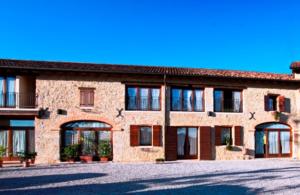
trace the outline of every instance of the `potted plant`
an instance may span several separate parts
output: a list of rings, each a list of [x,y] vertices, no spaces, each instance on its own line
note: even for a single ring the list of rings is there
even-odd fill
[[[30,158],[30,162],[31,164],[35,164],[35,159],[37,155],[37,153],[36,152],[33,152],[29,153]]]
[[[158,158],[154,161],[156,161],[156,164],[160,164],[164,163],[165,159],[163,158]]]
[[[232,143],[231,145],[232,141],[231,138],[228,136],[225,137],[226,149],[228,150],[232,150]]]
[[[88,163],[92,162],[93,160],[93,155],[95,154],[96,148],[95,140],[94,139],[85,137],[84,139],[82,136],[81,141],[82,139],[81,144],[81,153],[80,158],[81,162]]]
[[[29,161],[31,158],[30,154],[26,152],[17,152],[18,157],[19,157],[21,162],[23,165],[23,167],[29,167],[30,165],[30,161]]]
[[[279,120],[281,115],[281,112],[277,111],[275,111],[273,112],[274,120]]]
[[[108,162],[108,160],[111,154],[111,145],[109,141],[101,141],[99,145],[99,148],[98,148],[100,152],[100,161],[103,162]]]
[[[3,156],[5,156],[6,152],[6,148],[2,146],[0,146],[0,168],[3,167]]]
[[[74,145],[70,145],[64,148],[63,153],[64,159],[68,161],[69,162],[75,162],[75,160],[78,156],[79,146],[78,144],[72,144]]]

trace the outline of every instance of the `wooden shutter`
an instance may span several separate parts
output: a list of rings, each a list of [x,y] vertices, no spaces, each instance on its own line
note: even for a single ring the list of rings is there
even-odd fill
[[[94,88],[80,88],[80,106],[94,106]]]
[[[175,127],[168,127],[166,130],[166,139],[165,148],[166,156],[166,160],[170,161],[172,160],[176,160],[177,158],[177,128]]]
[[[221,145],[222,145],[221,135],[222,127],[220,126],[215,126],[215,144],[216,146]]]
[[[163,145],[161,144],[162,140],[161,142],[162,138],[162,126],[158,125],[154,125],[153,128],[153,146],[159,146]]]
[[[243,134],[242,130],[243,132],[243,127],[241,126],[235,126],[235,145],[238,146],[243,146]]]
[[[280,96],[278,97],[279,107],[279,111],[281,112],[285,112],[286,108],[285,110],[285,97],[284,96]]]
[[[269,111],[269,103],[268,105],[269,100],[269,96],[267,95],[265,96],[264,97],[264,103],[265,111]]]
[[[131,125],[130,128],[130,146],[138,146],[139,144],[139,126],[135,125]]]
[[[212,160],[212,151],[211,134],[211,127],[207,126],[204,126],[200,127],[200,160]]]

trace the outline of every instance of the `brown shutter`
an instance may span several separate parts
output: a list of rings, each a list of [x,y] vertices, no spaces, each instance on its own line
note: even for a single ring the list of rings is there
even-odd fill
[[[243,127],[241,126],[235,126],[235,145],[238,146],[243,146],[243,133],[242,131]]]
[[[284,96],[280,96],[278,97],[279,107],[279,111],[281,112],[285,112],[285,97]]]
[[[130,146],[138,146],[139,144],[139,126],[135,125],[131,125],[130,128]]]
[[[162,130],[162,126],[158,125],[154,125],[153,128],[153,146],[159,146],[163,145],[161,144],[162,140],[161,142],[162,138],[162,132],[161,134]]]
[[[264,102],[265,106],[264,104],[265,108],[265,111],[269,111],[269,105],[268,104],[269,100],[269,96],[267,95],[265,96],[264,97]]]
[[[177,158],[177,128],[175,127],[168,127],[166,130],[166,139],[165,148],[166,156],[166,160],[170,161],[172,160],[176,160]]]
[[[200,159],[203,160],[212,160],[212,150],[211,133],[211,127],[207,126],[203,126],[201,127],[200,128]]]
[[[221,137],[221,133],[222,127],[220,126],[215,126],[215,144],[216,146],[221,145],[222,145]]]

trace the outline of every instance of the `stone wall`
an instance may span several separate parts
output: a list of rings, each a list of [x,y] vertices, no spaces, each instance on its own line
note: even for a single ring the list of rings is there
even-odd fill
[[[62,76],[47,75],[38,77],[36,83],[37,92],[39,96],[40,107],[48,108],[50,113],[49,117],[45,119],[36,119],[35,125],[36,127],[36,148],[38,155],[37,162],[46,163],[54,163],[59,161],[60,139],[60,126],[65,123],[76,120],[98,120],[112,125],[113,143],[113,161],[149,161],[164,157],[163,147],[130,147],[129,142],[129,131],[130,125],[163,125],[163,111],[123,111],[123,117],[116,117],[118,113],[117,109],[125,108],[125,84],[108,77],[99,77],[88,79],[86,77]],[[90,110],[81,109],[79,103],[79,87],[90,87],[95,88],[95,97],[94,108]],[[57,115],[57,109],[62,109],[67,111],[67,115]]]
[[[154,161],[156,158],[164,158],[164,147],[130,147],[129,141],[130,141],[129,131],[130,125],[164,125],[164,87],[162,86],[162,111],[122,111],[123,117],[116,117],[118,113],[117,109],[125,108],[125,87],[124,80],[138,83],[140,81],[147,82],[160,81],[156,78],[146,77],[141,78],[133,77],[126,77],[103,75],[92,76],[84,75],[69,75],[45,75],[37,77],[36,86],[37,93],[39,94],[39,107],[49,108],[49,117],[44,119],[36,119],[35,123],[36,127],[36,149],[38,153],[37,162],[44,163],[54,163],[59,161],[60,139],[60,126],[67,122],[77,120],[98,120],[112,125],[113,139],[113,160],[125,162],[132,161]],[[243,90],[243,113],[216,113],[216,117],[209,117],[206,111],[213,111],[213,88],[211,84],[205,87],[205,112],[168,112],[166,121],[169,126],[209,126],[213,127],[219,125],[244,126],[244,146],[242,150],[238,152],[232,152],[224,151],[224,146],[217,146],[214,151],[216,159],[240,159],[245,148],[254,151],[254,138],[255,126],[262,123],[274,121],[273,115],[269,112],[264,111],[264,96],[270,93],[279,94],[283,95],[291,100],[291,113],[285,113],[287,119],[282,121],[292,126],[292,132],[298,133],[299,128],[295,122],[293,117],[297,115],[299,108],[298,102],[296,100],[300,98],[299,93],[295,86],[278,85],[274,87],[267,84],[253,83]],[[90,87],[95,88],[95,104],[94,108],[88,111],[79,107],[79,87]],[[298,146],[299,142],[295,140],[293,155],[299,156]],[[57,109],[62,109],[67,111],[67,115],[57,115]],[[256,120],[249,120],[250,116],[250,112],[256,112],[255,116]],[[168,86],[167,94],[170,98],[170,89]],[[235,83],[221,83],[230,86]],[[170,104],[168,101],[167,105],[168,111],[170,108]],[[183,82],[183,78],[176,82]],[[186,82],[191,81],[187,79]]]

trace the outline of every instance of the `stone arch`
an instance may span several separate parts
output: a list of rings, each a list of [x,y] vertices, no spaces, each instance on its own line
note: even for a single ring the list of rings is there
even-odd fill
[[[82,115],[80,116],[71,116],[63,118],[57,121],[54,128],[56,130],[60,130],[61,126],[67,123],[74,121],[82,121],[86,120],[93,121],[97,121],[105,123],[111,125],[111,130],[116,130],[116,124],[110,120],[106,118],[98,116],[88,116]]]

